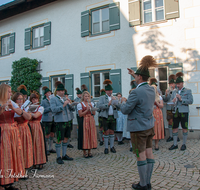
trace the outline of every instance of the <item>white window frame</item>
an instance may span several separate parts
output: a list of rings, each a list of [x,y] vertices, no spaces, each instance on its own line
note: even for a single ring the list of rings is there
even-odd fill
[[[40,27],[33,28],[33,50],[35,48],[39,48],[44,46],[44,26],[40,26]],[[38,41],[37,39],[38,42],[38,46],[35,45],[35,38],[36,40],[35,35],[37,29],[39,32]],[[41,39],[43,36],[43,42],[41,45]],[[40,34],[43,32],[43,35]]]
[[[2,37],[1,41],[2,39],[1,46],[2,46],[1,49],[1,56],[4,56],[9,55],[9,51],[10,41],[10,36],[4,36],[6,37]],[[4,40],[6,40],[6,44],[4,45],[3,46],[4,42],[3,44]]]
[[[94,35],[97,34],[107,32],[111,31],[110,30],[106,31],[102,31],[103,26],[102,25],[103,20],[102,19],[102,10],[104,9],[108,9],[108,14],[109,12],[109,7],[104,7],[106,8],[97,9],[99,10],[92,11],[92,16],[93,18],[93,12],[99,11],[100,12],[99,15],[99,19],[100,31],[95,33],[94,33],[93,28],[94,30],[93,24],[95,24],[95,21],[94,23],[92,18],[92,35],[93,33]],[[104,20],[104,21],[108,21],[109,23],[109,17],[108,15],[108,20]]]
[[[104,71],[106,72],[100,72],[92,73],[92,93],[93,91],[92,95],[93,93],[93,98],[98,98],[100,97],[95,97],[95,86],[100,86],[100,90],[103,89],[105,89],[105,85],[103,83],[105,79],[104,75],[105,76],[104,74],[107,73],[109,74],[109,71]],[[95,85],[94,82],[94,74],[100,74],[100,85]]]
[[[51,91],[54,92],[55,91],[55,87],[54,78],[58,78],[58,81],[61,81],[62,83],[61,78],[64,78],[64,82],[65,80],[65,75],[60,75],[62,76],[51,76]],[[64,85],[66,84],[64,83],[63,83]]]
[[[163,15],[164,13],[163,17],[164,15],[163,19],[159,20],[156,20],[156,10],[158,10],[162,8],[160,7],[156,8],[155,5],[155,0],[142,0],[142,7],[141,5],[142,9],[142,15],[143,19],[142,20],[143,24],[144,24],[160,21],[165,20],[165,11],[164,4],[164,0],[163,1],[163,7],[162,5],[163,9]],[[144,22],[144,13],[145,11],[149,12],[146,10],[144,10],[144,2],[148,2],[146,1],[151,1],[152,8],[148,10],[151,10],[152,14],[152,21],[150,22]]]

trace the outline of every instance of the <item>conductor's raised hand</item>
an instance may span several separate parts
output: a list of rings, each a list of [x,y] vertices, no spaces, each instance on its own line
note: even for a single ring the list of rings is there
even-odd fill
[[[129,68],[127,68],[128,72],[128,74],[132,75],[134,78],[135,74],[134,70],[133,70]]]

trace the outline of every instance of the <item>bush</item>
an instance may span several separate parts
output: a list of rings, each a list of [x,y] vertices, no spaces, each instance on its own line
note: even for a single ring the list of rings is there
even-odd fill
[[[38,62],[36,59],[22,58],[20,60],[16,61],[13,62],[12,66],[13,72],[12,70],[11,85],[12,90],[16,92],[19,85],[23,84],[27,87],[28,93],[29,96],[30,94],[30,90],[34,90],[38,92],[39,92],[39,88],[40,88],[42,84],[40,81],[42,77],[36,70],[39,63]]]

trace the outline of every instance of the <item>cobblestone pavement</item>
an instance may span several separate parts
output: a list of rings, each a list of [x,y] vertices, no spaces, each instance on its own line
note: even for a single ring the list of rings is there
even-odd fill
[[[68,147],[67,154],[73,157],[75,161],[67,161],[62,165],[58,165],[56,162],[56,154],[51,154],[49,157],[49,162],[45,165],[43,170],[37,171],[37,177],[31,177],[27,180],[21,180],[14,185],[20,189],[43,189],[69,190],[84,189],[90,190],[94,189],[107,190],[115,189],[113,190],[131,189],[131,183],[139,181],[136,158],[129,150],[129,144],[126,140],[124,145],[119,145],[115,141],[115,147],[118,153],[110,153],[106,155],[103,153],[104,149],[104,146],[100,146],[95,150],[92,151],[94,157],[89,159],[83,158],[82,151],[77,150],[77,148],[69,149]],[[162,139],[159,143],[160,150],[154,152],[156,162],[154,166],[154,170],[152,178],[152,189],[175,189],[173,190],[181,189],[185,190],[189,189],[193,190],[200,189],[200,156],[199,149],[200,140],[187,140],[187,151],[179,151],[183,141],[178,142],[179,149],[171,151],[167,149],[173,144]],[[54,178],[36,178],[40,175],[54,175]],[[76,140],[74,140],[70,143],[77,147]]]

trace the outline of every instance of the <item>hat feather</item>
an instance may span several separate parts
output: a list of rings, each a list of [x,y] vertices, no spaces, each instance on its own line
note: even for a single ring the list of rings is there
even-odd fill
[[[105,89],[101,89],[100,92],[101,94],[101,92],[105,92]]]
[[[76,91],[80,90],[78,87],[75,89]]]
[[[55,83],[55,87],[56,89],[58,85],[62,83],[61,81],[56,81]]]
[[[82,85],[81,86],[82,91],[83,89],[87,90],[87,86],[84,84]]]
[[[157,83],[157,79],[155,78],[150,78],[149,82],[150,84],[155,83]]]
[[[148,70],[148,68],[152,67],[156,67],[157,66],[156,61],[153,57],[154,56],[148,55],[146,56],[144,56],[141,61],[139,65],[139,69],[142,70]]]
[[[45,86],[41,89],[44,90],[48,88],[49,87]]]
[[[176,80],[176,76],[173,74],[172,73],[169,77],[169,82],[171,79]]]
[[[27,89],[25,85],[20,85],[17,89],[19,92],[21,89],[25,89],[23,90],[27,91]]]
[[[179,73],[176,73],[176,77],[180,77],[185,75],[181,72],[177,72]]]
[[[108,79],[107,79],[105,80],[104,80],[103,84],[105,85],[112,84],[112,81]]]

